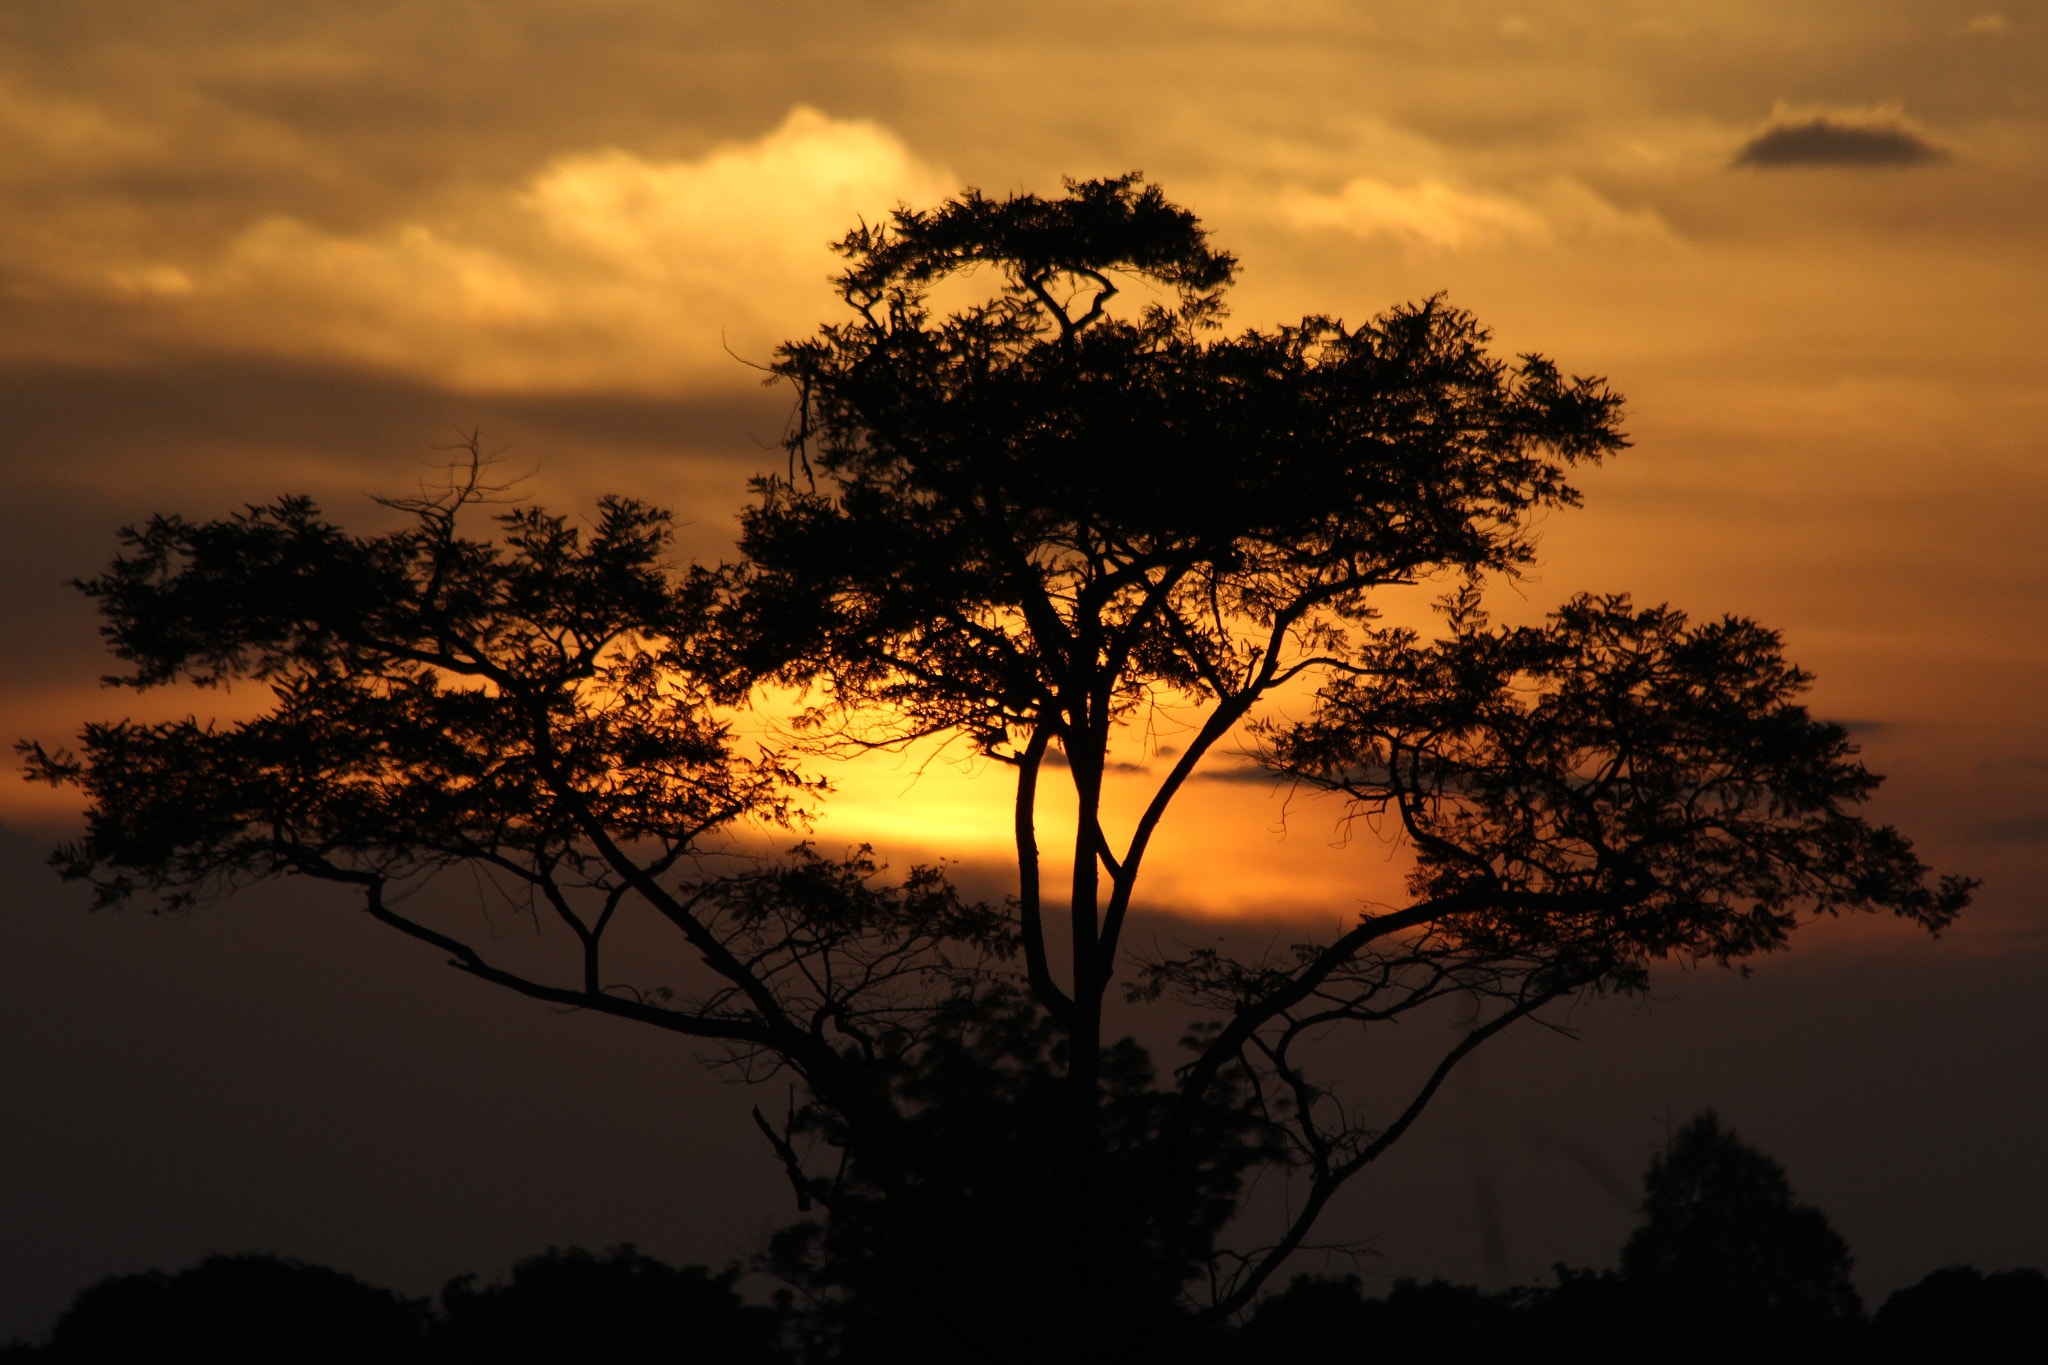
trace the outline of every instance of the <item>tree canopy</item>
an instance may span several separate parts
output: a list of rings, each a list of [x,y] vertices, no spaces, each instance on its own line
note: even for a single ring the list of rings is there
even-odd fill
[[[1849,1276],[1853,1262],[1846,1244],[1819,1209],[1796,1201],[1780,1163],[1740,1141],[1708,1110],[1681,1126],[1645,1173],[1641,1224],[1622,1248],[1620,1274],[1655,1309],[1661,1329],[1660,1355],[1675,1361],[1724,1359],[1737,1350],[1758,1358],[1821,1361],[1841,1354],[1841,1330],[1861,1318],[1862,1304]]]
[[[352,535],[293,498],[203,524],[164,516],[127,532],[124,557],[87,588],[130,687],[254,680],[274,699],[253,721],[90,725],[75,752],[26,747],[32,776],[80,785],[91,802],[87,836],[58,859],[110,902],[144,894],[177,906],[259,876],[302,875],[358,887],[367,912],[492,983],[701,1039],[721,1062],[790,1078],[798,1101],[758,1125],[817,1224],[784,1240],[782,1262],[905,1359],[950,1358],[963,1334],[1030,1360],[1082,1340],[1104,1349],[1214,1322],[1246,1306],[1304,1239],[1336,1190],[1400,1139],[1459,1060],[1513,1023],[1584,992],[1640,990],[1659,961],[1733,962],[1781,946],[1802,913],[1885,910],[1938,931],[1965,905],[1970,883],[1932,876],[1901,835],[1856,813],[1875,785],[1841,728],[1810,717],[1773,631],[1605,596],[1574,598],[1540,627],[1495,628],[1482,594],[1533,561],[1533,517],[1578,502],[1570,471],[1623,450],[1618,395],[1537,355],[1498,359],[1476,320],[1436,298],[1369,318],[1224,332],[1224,292],[1238,270],[1188,213],[1134,174],[996,201],[975,193],[858,228],[839,244],[847,319],[780,348],[772,373],[795,392],[786,469],[757,478],[732,563],[672,567],[665,512],[607,499],[589,528],[522,506],[473,531],[492,496],[474,460],[445,488],[393,504],[411,523],[393,534]],[[1139,955],[1124,941],[1155,832],[1187,781],[1233,747],[1385,828],[1414,854],[1408,903],[1355,909],[1344,933],[1253,960],[1207,945]],[[892,881],[867,853],[739,858],[745,829],[801,830],[824,752],[950,737],[1003,766],[1014,785],[1015,896],[973,903],[927,867]],[[398,892],[454,866],[478,867],[563,931],[556,969],[507,965],[476,935],[408,912]],[[1410,1090],[1346,1095],[1319,1069],[1334,1033],[1360,1034],[1455,997],[1470,1021]],[[1144,709],[1166,703],[1196,717],[1134,822],[1105,818],[1105,777]],[[1105,1023],[1114,993],[1187,1013],[1186,1055],[1162,1069]],[[804,689],[811,700],[788,746],[745,753],[732,721],[768,685]],[[1278,1235],[1239,1246],[1231,1219],[1257,1169],[1300,1182]],[[677,937],[671,972],[605,955],[620,923],[640,919]],[[1048,886],[1039,834],[1052,803],[1074,818],[1066,886]],[[1390,623],[1385,595],[1435,585],[1437,631]],[[1284,687],[1314,696],[1299,722],[1269,706]]]

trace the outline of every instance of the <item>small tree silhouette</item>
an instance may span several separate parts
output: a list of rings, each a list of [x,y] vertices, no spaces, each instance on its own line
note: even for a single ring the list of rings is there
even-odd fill
[[[1683,1124],[1651,1162],[1644,1178],[1643,1221],[1622,1249],[1620,1273],[1657,1316],[1662,1353],[1672,1360],[1725,1359],[1730,1352],[1765,1352],[1809,1361],[1844,1348],[1844,1332],[1861,1320],[1861,1302],[1849,1278],[1853,1260],[1845,1243],[1818,1208],[1796,1202],[1780,1163],[1741,1141],[1709,1109]]]

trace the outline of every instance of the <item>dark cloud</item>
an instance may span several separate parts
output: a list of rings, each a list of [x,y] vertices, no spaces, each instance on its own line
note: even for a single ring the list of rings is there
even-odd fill
[[[1106,770],[1113,773],[1150,775],[1152,769],[1142,764],[1127,762],[1111,762],[1106,765]],[[1043,759],[1045,766],[1057,769],[1064,769],[1070,766],[1067,758],[1059,748],[1049,748]]]
[[[1264,767],[1253,765],[1238,765],[1198,771],[1191,777],[1190,781],[1237,784],[1273,784],[1283,780]]]
[[[1840,166],[1902,166],[1946,160],[1948,152],[1896,119],[1879,120],[1821,114],[1798,121],[1777,122],[1747,143],[1733,163],[1739,166],[1768,167],[1811,165]]]
[[[1976,771],[1980,773],[1995,773],[2010,770],[2032,773],[2037,772],[2048,772],[2048,760],[2024,755],[1987,758],[1976,763]]]
[[[2031,843],[2048,842],[2048,816],[2035,816],[1980,823],[1974,827],[1976,833],[1990,841],[2000,843]]]

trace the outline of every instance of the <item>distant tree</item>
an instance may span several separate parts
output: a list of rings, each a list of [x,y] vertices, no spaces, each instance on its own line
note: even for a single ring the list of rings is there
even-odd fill
[[[217,1255],[176,1274],[154,1271],[109,1277],[81,1291],[55,1324],[48,1344],[22,1356],[45,1365],[178,1365],[201,1360],[213,1365],[390,1365],[418,1359],[429,1320],[429,1307],[327,1268],[269,1255]]]
[[[1986,1274],[1966,1265],[1938,1269],[1916,1284],[1894,1292],[1879,1309],[1873,1320],[1873,1360],[1879,1365],[1913,1365],[1938,1361],[1945,1365],[2035,1365],[2048,1360],[2048,1277],[2036,1269],[2018,1269]]]
[[[1861,1346],[1862,1306],[1850,1278],[1853,1261],[1847,1246],[1818,1208],[1796,1202],[1781,1165],[1722,1126],[1713,1111],[1703,1111],[1679,1128],[1645,1171],[1642,1220],[1622,1248],[1618,1272],[1575,1271],[1559,1266],[1557,1284],[1536,1293],[1531,1314],[1531,1340],[1537,1361],[1690,1365],[1731,1360],[1814,1363],[1852,1359]]]
[[[1860,1318],[1862,1305],[1850,1278],[1854,1258],[1819,1208],[1796,1202],[1781,1165],[1725,1129],[1712,1111],[1704,1111],[1679,1128],[1651,1163],[1644,1179],[1643,1221],[1622,1248],[1621,1275],[1668,1307],[1674,1331],[1695,1340],[1750,1330],[1776,1335],[1825,1330]]]
[[[84,787],[90,829],[59,861],[111,902],[146,892],[176,906],[259,877],[296,874],[355,887],[368,914],[491,983],[675,1032],[756,1077],[780,1072],[796,1089],[781,1118],[755,1117],[821,1232],[793,1235],[819,1292],[869,1300],[899,1361],[1151,1350],[1167,1324],[1218,1324],[1247,1305],[1303,1241],[1337,1190],[1405,1134],[1458,1061],[1506,1028],[1576,994],[1640,990],[1659,960],[1729,962],[1783,946],[1802,911],[1887,910],[1937,930],[1968,900],[1967,882],[1934,879],[1900,835],[1854,814],[1876,784],[1843,734],[1798,705],[1806,681],[1763,627],[1587,596],[1534,628],[1492,627],[1480,591],[1532,561],[1532,517],[1577,502],[1568,471],[1621,449],[1618,397],[1535,356],[1496,360],[1474,319],[1434,299],[1351,326],[1327,317],[1226,337],[1217,326],[1237,264],[1156,189],[1132,175],[997,201],[974,194],[858,229],[840,243],[849,320],[782,348],[772,370],[796,392],[786,471],[758,479],[735,564],[671,569],[663,513],[608,499],[588,531],[529,508],[504,513],[495,540],[463,529],[489,491],[471,464],[448,488],[395,504],[412,525],[381,537],[348,535],[296,498],[210,524],[156,518],[91,592],[132,686],[260,680],[275,701],[252,721],[89,726],[76,755],[28,746],[31,775]],[[1326,791],[1413,853],[1408,901],[1368,909],[1331,939],[1248,960],[1199,945],[1145,956],[1124,941],[1149,849],[1178,793],[1242,736],[1274,777]],[[1007,905],[970,904],[928,868],[890,884],[864,854],[707,865],[746,826],[795,827],[818,792],[787,753],[741,751],[729,718],[766,684],[810,689],[804,743],[839,750],[948,738],[1009,770],[1018,893]],[[558,969],[522,968],[399,893],[450,867],[476,867],[561,931]],[[1456,998],[1470,1022],[1412,1085],[1345,1096],[1319,1066],[1334,1031],[1358,1033]],[[1183,1065],[1157,1070],[1104,1022],[1113,991],[1192,1013]],[[1234,1245],[1228,1223],[1254,1169],[1299,1180],[1278,1235]],[[1047,888],[1038,836],[1056,778],[1074,829],[1064,894]],[[1126,829],[1105,817],[1108,775],[1146,759],[1164,769]],[[1427,584],[1443,592],[1436,639],[1386,622],[1384,605]],[[606,952],[634,917],[674,935],[677,962]],[[1142,720],[1166,707],[1188,725],[1178,753],[1149,749]],[[1286,687],[1315,693],[1298,725],[1270,708]],[[935,287],[981,293],[940,315]],[[1150,302],[1113,306],[1133,282]]]

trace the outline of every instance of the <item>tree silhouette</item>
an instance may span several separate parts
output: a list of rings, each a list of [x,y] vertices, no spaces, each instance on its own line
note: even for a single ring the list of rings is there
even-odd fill
[[[800,1136],[818,1138],[851,1158],[828,1192],[831,1221],[799,1223],[775,1239],[769,1264],[812,1296],[811,1328],[827,1359],[904,1365],[955,1360],[963,1334],[995,1338],[994,1352],[1042,1358],[1072,1326],[1047,1308],[1074,1298],[1072,1172],[1063,1139],[1068,1042],[1044,1012],[1014,990],[954,1001],[936,1013],[928,1043],[886,1078],[901,1115],[886,1152],[892,1168],[878,1172],[843,1120],[815,1109],[799,1120]],[[1237,1092],[1209,1104],[1194,1145],[1201,1157],[1173,1221],[1145,1219],[1134,1206],[1148,1158],[1173,1115],[1174,1095],[1160,1086],[1146,1050],[1125,1038],[1102,1050],[1100,1112],[1112,1207],[1094,1210],[1093,1281],[1084,1290],[1095,1316],[1113,1324],[1125,1347],[1197,1363],[1206,1348],[1181,1308],[1183,1288],[1214,1256],[1217,1235],[1235,1210],[1245,1175],[1278,1156],[1270,1128]]]
[[[387,536],[348,535],[296,498],[202,525],[164,517],[127,532],[128,553],[90,585],[130,686],[260,680],[276,700],[250,722],[92,725],[76,755],[27,746],[31,774],[84,787],[89,833],[58,860],[112,902],[148,892],[175,906],[260,876],[303,875],[357,887],[367,913],[502,987],[677,1032],[755,1077],[780,1072],[796,1089],[782,1119],[755,1118],[822,1231],[790,1254],[823,1291],[884,1306],[903,1359],[961,1349],[1002,1358],[1143,1347],[1173,1322],[1218,1323],[1253,1300],[1343,1184],[1401,1138],[1459,1060],[1507,1027],[1578,993],[1641,989],[1655,961],[1731,961],[1782,946],[1802,911],[1888,910],[1937,930],[1967,901],[1968,883],[1932,879],[1901,836],[1853,813],[1875,785],[1841,732],[1797,704],[1806,680],[1762,627],[1588,596],[1533,629],[1490,626],[1480,592],[1532,560],[1531,516],[1577,502],[1568,470],[1621,449],[1618,397],[1535,356],[1495,360],[1475,320],[1435,299],[1350,326],[1328,317],[1225,336],[1219,322],[1236,263],[1154,187],[1132,176],[1071,184],[1064,198],[966,196],[851,232],[838,285],[851,319],[781,348],[773,372],[797,394],[785,472],[758,479],[735,564],[671,570],[664,513],[608,499],[588,533],[531,508],[502,513],[494,539],[464,529],[491,494],[472,459],[446,488],[395,503],[412,524]],[[1338,937],[1247,961],[1201,945],[1143,956],[1124,942],[1152,840],[1179,792],[1240,735],[1274,777],[1320,789],[1403,840],[1415,856],[1407,904],[1369,907]],[[1018,893],[1007,905],[969,904],[928,868],[891,883],[864,854],[709,864],[745,826],[797,827],[818,791],[790,752],[741,753],[729,717],[769,683],[810,689],[801,745],[824,751],[948,738],[1009,769]],[[563,933],[557,969],[516,966],[399,893],[454,866],[475,867]],[[1316,1069],[1328,1041],[1456,998],[1470,1022],[1407,1089],[1346,1095]],[[1107,775],[1147,751],[1141,719],[1166,706],[1189,730],[1128,828],[1105,819]],[[1105,1030],[1116,990],[1191,1012],[1184,1063],[1168,1072]],[[1243,1246],[1223,1236],[1247,1172],[1263,1167],[1301,1182],[1278,1236]],[[1076,828],[1063,893],[1041,871],[1040,814],[1059,799]],[[1442,591],[1437,639],[1385,622],[1385,601],[1429,584]],[[605,951],[636,917],[675,935],[678,962]],[[1282,688],[1316,689],[1307,719],[1290,725],[1267,705]]]
[[[1841,1320],[1860,1313],[1860,1302],[1849,1278],[1852,1260],[1846,1245],[1817,1208],[1796,1202],[1780,1163],[1742,1142],[1709,1109],[1680,1127],[1646,1170],[1642,1223],[1622,1249],[1621,1273],[1646,1288],[1686,1296],[1710,1316],[1753,1312]]]
[[[1791,1360],[1822,1360],[1845,1351],[1844,1330],[1861,1321],[1861,1302],[1849,1278],[1853,1257],[1819,1209],[1795,1201],[1782,1166],[1723,1128],[1710,1110],[1684,1124],[1649,1166],[1644,1183],[1643,1221],[1622,1249],[1620,1274],[1650,1302],[1660,1321],[1667,1359],[1719,1360],[1733,1351]]]
[[[766,1365],[794,1358],[782,1343],[789,1314],[785,1294],[773,1305],[747,1304],[732,1288],[739,1271],[670,1266],[624,1245],[599,1256],[575,1247],[522,1258],[505,1281],[480,1286],[475,1275],[460,1276],[444,1289],[438,1316],[426,1301],[407,1299],[328,1268],[267,1255],[213,1256],[175,1275],[157,1271],[109,1277],[81,1291],[42,1345],[16,1342],[0,1350],[0,1359],[20,1365],[180,1365],[195,1360],[227,1365],[452,1365],[575,1362],[680,1361],[695,1365]]]
[[[1966,1268],[1940,1272],[1887,1302],[1875,1341],[1865,1332],[1847,1247],[1818,1209],[1796,1202],[1779,1163],[1741,1141],[1706,1110],[1676,1130],[1645,1171],[1641,1221],[1622,1248],[1619,1270],[1596,1271],[1557,1266],[1555,1284],[1488,1294],[1469,1286],[1397,1280],[1383,1299],[1366,1298],[1357,1277],[1298,1276],[1285,1290],[1262,1300],[1237,1337],[1246,1365],[1303,1360],[1474,1363],[1492,1365],[1696,1365],[1734,1360],[1797,1363],[1971,1359],[1966,1352],[1981,1343],[2027,1343],[2027,1313],[2044,1305],[2026,1296],[2040,1281],[2036,1272],[2011,1272],[1992,1283]],[[1983,1358],[2004,1361],[2038,1357],[1994,1353]]]
[[[1847,1246],[1818,1208],[1796,1202],[1780,1163],[1740,1140],[1708,1109],[1680,1126],[1646,1168],[1640,1222],[1622,1248],[1618,1272],[1557,1268],[1557,1284],[1534,1292],[1529,1307],[1529,1344],[1535,1361],[1690,1364],[1740,1359],[1768,1362],[1822,1362],[1861,1359],[1862,1304],[1849,1278],[1853,1262]]]

